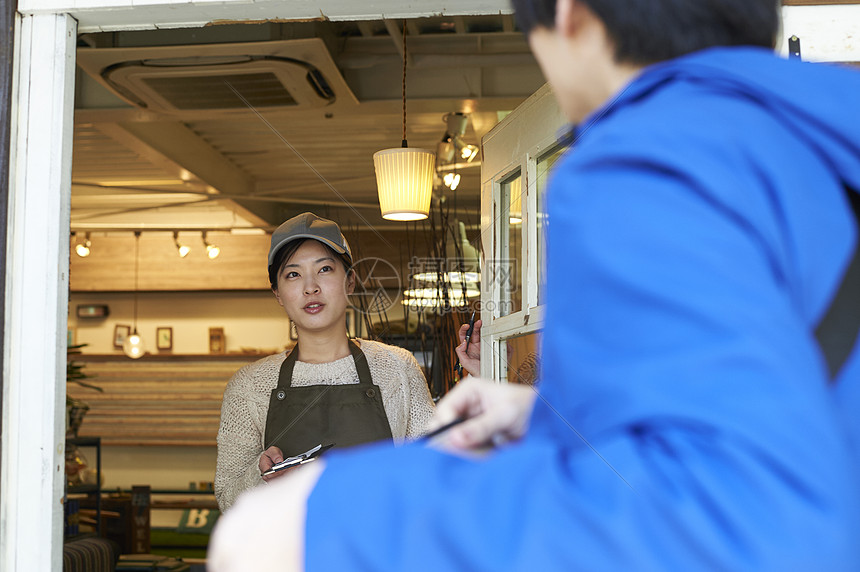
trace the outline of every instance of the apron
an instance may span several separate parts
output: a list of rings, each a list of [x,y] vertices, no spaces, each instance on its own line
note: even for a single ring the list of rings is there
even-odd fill
[[[264,449],[274,445],[280,448],[285,458],[302,453],[318,445],[334,444],[337,449],[385,439],[392,440],[392,435],[379,387],[373,383],[365,354],[353,341],[349,340],[349,346],[359,378],[359,383],[343,385],[317,385],[301,387],[291,387],[293,369],[297,359],[297,350],[291,351],[282,364],[277,387],[272,390],[266,424]]]

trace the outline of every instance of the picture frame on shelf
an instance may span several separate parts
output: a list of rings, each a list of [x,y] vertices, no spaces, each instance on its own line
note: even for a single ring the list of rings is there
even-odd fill
[[[131,330],[131,326],[127,325],[115,324],[113,344],[115,349],[122,349],[125,341],[130,334]]]
[[[211,354],[226,354],[226,342],[224,328],[220,327],[215,328],[209,328],[209,350]]]
[[[163,351],[169,351],[173,349],[173,345],[172,341],[173,337],[172,327],[156,327],[156,349]]]

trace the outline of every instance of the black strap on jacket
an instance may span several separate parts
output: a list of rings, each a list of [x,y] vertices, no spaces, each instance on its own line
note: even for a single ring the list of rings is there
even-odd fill
[[[843,276],[842,281],[827,311],[815,330],[815,336],[827,362],[830,383],[834,383],[841,369],[853,351],[860,329],[860,194],[846,186],[846,192],[857,226],[858,234],[852,258]]]

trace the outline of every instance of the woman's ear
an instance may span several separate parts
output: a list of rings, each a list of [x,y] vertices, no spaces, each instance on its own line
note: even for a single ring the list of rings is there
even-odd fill
[[[355,288],[356,280],[356,274],[354,269],[350,269],[347,273],[345,289],[347,295],[353,294]]]
[[[284,307],[284,304],[280,296],[279,292],[277,288],[272,288],[272,292],[274,295],[278,303],[281,307]]]

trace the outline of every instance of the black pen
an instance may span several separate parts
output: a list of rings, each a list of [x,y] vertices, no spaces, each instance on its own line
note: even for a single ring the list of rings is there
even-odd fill
[[[465,338],[465,352],[467,352],[469,347],[470,340],[473,333],[475,320],[476,311],[473,311],[469,323],[469,327],[467,330]],[[456,370],[458,374],[458,377],[462,377],[462,371],[463,369],[458,357],[458,362],[456,366]]]
[[[464,417],[458,417],[452,421],[443,425],[424,435],[418,439],[423,442],[427,441],[435,437],[453,427],[463,422],[468,418]]]

